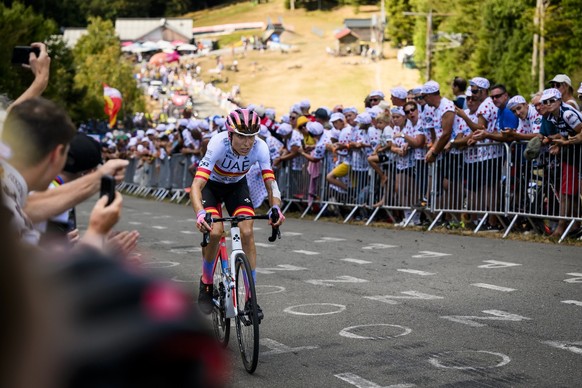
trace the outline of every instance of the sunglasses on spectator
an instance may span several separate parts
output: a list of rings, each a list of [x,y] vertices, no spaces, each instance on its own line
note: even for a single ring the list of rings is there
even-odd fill
[[[370,98],[369,101],[372,102],[378,102],[382,100],[379,98]]]
[[[561,85],[561,83],[557,82],[550,82],[550,87],[553,88],[559,88]]]
[[[542,101],[542,104],[548,106],[546,105],[550,105],[556,102],[558,100],[554,98],[553,99],[549,99],[549,100]]]
[[[298,118],[298,116],[290,116],[289,118],[292,120],[294,120]]]
[[[424,95],[421,95],[414,97],[414,100],[424,100],[425,96]]]
[[[504,95],[506,93],[502,92],[504,93],[501,93],[494,95],[489,96],[493,99],[498,99]]]
[[[298,129],[302,129],[306,128],[306,124],[305,124],[298,126]]]
[[[407,115],[417,110],[416,108],[409,108],[411,109],[407,110],[404,111],[406,115]]]
[[[480,90],[478,89],[472,89],[470,90],[473,95],[475,94],[479,94]]]

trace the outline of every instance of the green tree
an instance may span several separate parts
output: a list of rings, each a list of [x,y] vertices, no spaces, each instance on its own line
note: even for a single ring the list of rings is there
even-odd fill
[[[77,70],[74,79],[75,87],[79,93],[84,94],[84,98],[77,105],[74,114],[78,118],[100,117],[105,118],[103,92],[103,83],[115,88],[121,92],[123,99],[123,104],[120,119],[125,112],[129,114],[136,111],[143,111],[145,106],[143,95],[138,88],[133,75],[133,65],[122,57],[119,40],[115,34],[112,22],[96,18],[91,18],[88,28],[88,34],[80,38],[74,50],[74,59]]]
[[[385,4],[387,16],[387,34],[393,46],[397,47],[398,46],[412,44],[415,25],[415,17],[407,16],[402,13],[415,11],[411,0],[387,0]]]

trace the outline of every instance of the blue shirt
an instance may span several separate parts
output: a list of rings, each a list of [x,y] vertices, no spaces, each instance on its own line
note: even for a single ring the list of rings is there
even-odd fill
[[[509,109],[502,107],[504,108],[499,108],[497,118],[496,126],[500,132],[501,131],[507,129],[507,128],[515,130],[519,127],[519,120],[517,116]]]

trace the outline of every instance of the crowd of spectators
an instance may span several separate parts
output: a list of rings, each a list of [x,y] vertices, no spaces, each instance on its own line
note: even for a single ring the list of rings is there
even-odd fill
[[[399,87],[391,88],[388,98],[382,90],[374,90],[364,97],[364,109],[343,106],[339,100],[335,107],[313,107],[307,99],[296,103],[279,117],[274,110],[257,105],[248,105],[260,115],[263,127],[260,135],[269,145],[274,169],[288,168],[290,172],[286,185],[291,195],[303,190],[301,178],[309,175],[309,195],[313,200],[320,195],[313,190],[315,179],[323,175],[331,190],[329,197],[319,200],[332,200],[343,195],[354,196],[369,184],[370,179],[376,179],[375,207],[391,204],[404,209],[390,214],[390,220],[400,225],[429,223],[431,217],[418,210],[410,219],[413,209],[426,209],[433,200],[459,209],[466,208],[485,213],[499,213],[506,198],[500,193],[508,164],[513,174],[524,174],[525,186],[531,179],[531,174],[522,171],[526,145],[516,145],[512,142],[541,142],[541,155],[533,159],[542,160],[545,155],[558,158],[560,162],[553,164],[561,187],[554,193],[559,204],[554,212],[535,210],[527,202],[526,187],[512,198],[512,207],[527,214],[549,213],[562,219],[553,222],[545,221],[541,229],[556,238],[564,233],[570,218],[580,218],[580,131],[582,127],[578,104],[582,91],[582,86],[575,91],[571,80],[567,75],[558,74],[549,82],[547,90],[529,96],[511,95],[503,84],[491,84],[489,80],[478,76],[468,81],[456,76],[445,90],[433,80],[410,90]],[[187,106],[177,120],[160,114],[156,119],[139,114],[134,121],[135,128],[131,133],[106,133],[103,151],[105,158],[138,159],[140,167],[180,152],[188,156],[191,174],[204,153],[205,145],[214,134],[225,130],[224,117],[217,115],[201,118]],[[177,65],[164,80],[169,88],[188,89],[196,79],[195,69]],[[481,221],[475,214],[460,218],[447,215],[438,223],[450,228],[475,228]],[[490,214],[483,224],[483,229],[498,231],[508,225],[495,214]],[[436,162],[446,171],[432,176],[431,165]],[[261,189],[255,187],[256,206],[262,202]],[[511,155],[505,155],[503,144],[512,144]],[[443,190],[449,191],[448,199],[440,195]],[[430,190],[435,179],[437,190]],[[571,230],[579,233],[578,224]],[[453,101],[444,95],[454,95]]]

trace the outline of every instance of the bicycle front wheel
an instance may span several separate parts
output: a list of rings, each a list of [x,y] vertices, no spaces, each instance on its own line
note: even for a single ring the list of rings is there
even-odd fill
[[[239,344],[239,348],[245,368],[248,373],[253,373],[256,369],[258,363],[259,347],[259,325],[254,281],[252,277],[250,265],[247,257],[243,254],[238,254],[235,258],[236,284],[237,298],[237,315],[235,319],[236,325],[237,336]]]
[[[219,256],[217,266],[214,273],[214,290],[213,301],[215,304],[212,311],[212,319],[214,332],[217,339],[223,348],[226,348],[229,342],[230,330],[230,319],[226,317],[225,305],[226,291],[221,277],[222,269]],[[218,304],[218,307],[215,305]]]

